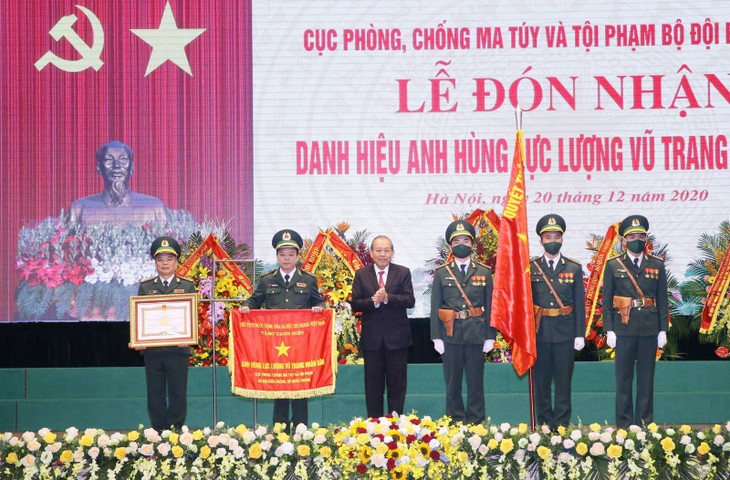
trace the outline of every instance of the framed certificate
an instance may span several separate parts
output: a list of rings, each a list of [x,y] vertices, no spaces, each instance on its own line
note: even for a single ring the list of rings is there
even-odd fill
[[[198,344],[197,294],[176,294],[174,295],[162,295],[134,296],[130,297],[130,347],[153,347]]]

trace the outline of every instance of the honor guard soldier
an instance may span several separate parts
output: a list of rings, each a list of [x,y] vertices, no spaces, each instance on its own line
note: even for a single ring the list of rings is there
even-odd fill
[[[667,340],[666,334],[669,324],[667,278],[664,262],[659,258],[645,253],[649,223],[646,217],[639,215],[630,215],[621,222],[619,230],[626,253],[608,261],[605,268],[603,290],[603,320],[608,346],[615,349],[616,403],[616,425],[621,428],[651,423],[653,419],[653,390],[657,348],[663,348]],[[636,375],[637,392],[635,406],[633,398],[634,371]]]
[[[179,431],[183,426],[186,416],[188,367],[190,350],[187,345],[169,347],[150,347],[143,349],[146,376],[148,412],[154,429],[160,432],[171,427]],[[155,262],[158,275],[139,284],[138,295],[163,295],[196,293],[195,284],[188,279],[176,275],[181,249],[179,244],[173,237],[162,236],[155,239],[151,246],[150,253]]]
[[[299,252],[303,245],[303,240],[297,232],[289,229],[278,231],[273,237],[272,245],[275,250],[279,268],[263,274],[259,279],[253,294],[241,309],[242,313],[248,313],[250,309],[266,308],[271,309],[310,309],[315,313],[322,311],[325,305],[314,275],[297,267]],[[273,423],[283,423],[286,432],[290,432],[291,424],[295,427],[300,424],[308,425],[308,399],[274,399]]]
[[[490,324],[492,290],[493,286],[491,269],[472,260],[471,256],[476,235],[474,227],[466,220],[451,222],[446,231],[445,238],[453,255],[453,260],[437,268],[434,274],[431,301],[431,337],[436,351],[442,355],[446,390],[446,414],[456,421],[478,424],[485,420],[485,409],[483,376],[484,368],[484,355],[493,349],[496,331]],[[462,382],[465,375],[467,390],[467,403],[465,409],[462,395]]]
[[[544,251],[543,256],[533,258],[530,265],[531,271],[532,298],[536,323],[537,357],[534,369],[536,414],[538,423],[555,429],[559,426],[567,426],[571,419],[571,387],[575,356],[574,350],[582,350],[584,346],[585,317],[583,273],[579,263],[563,256],[560,251],[563,243],[563,235],[566,230],[566,224],[563,218],[555,213],[542,216],[535,227]],[[553,382],[554,386],[554,405],[552,389]]]

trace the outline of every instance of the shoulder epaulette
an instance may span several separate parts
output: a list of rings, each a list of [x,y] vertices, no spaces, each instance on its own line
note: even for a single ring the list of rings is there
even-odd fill
[[[447,266],[448,264],[449,263],[445,263],[441,265],[437,267],[436,266],[436,270],[441,269]]]
[[[303,274],[309,275],[310,276],[316,278],[316,275],[308,271],[301,269],[300,268],[300,272]]]
[[[657,256],[653,254],[648,254],[648,257],[650,257],[658,260],[662,262],[664,262],[664,259],[661,257]]]
[[[178,279],[179,279],[183,281],[187,281],[191,283],[194,283],[194,280],[191,279],[183,276],[176,275]]]
[[[564,256],[561,257],[563,258],[567,261],[574,263],[578,265],[581,265],[580,261],[576,260],[575,259]]]
[[[485,264],[480,262],[474,261],[474,264],[477,265],[481,266],[488,269],[490,268],[489,266]]]
[[[154,281],[157,277],[158,276],[154,276],[140,281],[140,283],[144,283]]]
[[[540,256],[533,256],[535,257],[531,257],[530,259],[531,263],[533,261],[537,261],[542,257]]]
[[[263,278],[263,277],[272,275],[273,274],[277,271],[277,269],[273,269],[271,270],[266,272],[262,274],[261,275],[259,278]]]

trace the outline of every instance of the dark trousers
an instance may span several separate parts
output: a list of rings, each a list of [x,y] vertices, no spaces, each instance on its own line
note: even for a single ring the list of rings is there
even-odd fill
[[[147,388],[147,399],[148,411],[153,428],[160,432],[171,427],[180,430],[185,421],[187,404],[186,396],[187,392],[188,364],[188,350],[175,347],[164,347],[160,348],[149,348],[144,351],[144,358]]]
[[[308,425],[308,399],[304,398],[305,399],[274,399],[273,420],[274,423],[284,423],[287,427],[287,432],[290,423],[292,423],[295,428],[300,423]],[[290,405],[291,407],[291,417],[290,414]]]
[[[444,375],[446,386],[446,414],[456,421],[475,424],[483,423],[485,419],[484,382],[483,380],[484,364],[483,344],[462,344],[445,343],[445,351],[442,356],[444,369]],[[467,393],[467,403],[465,409],[462,394],[462,378],[465,374],[466,379]]]
[[[647,424],[653,422],[653,400],[654,376],[656,361],[657,337],[653,335],[649,336],[618,336],[615,349],[616,401],[616,425],[621,428],[626,428],[633,424],[641,426],[643,422]],[[637,394],[635,408],[633,400],[634,368],[636,373]]]
[[[408,348],[389,350],[383,343],[380,348],[375,350],[363,349],[366,406],[368,417],[381,417],[385,414],[383,398],[387,385],[387,395],[388,413],[395,412],[399,414],[403,414],[407,383],[407,370]]]
[[[534,367],[535,402],[538,424],[545,424],[553,428],[561,425],[566,427],[570,422],[572,409],[571,402],[571,385],[575,359],[574,342],[572,339],[568,341],[552,343],[548,342],[537,342],[537,360]],[[552,388],[554,383],[554,404]]]

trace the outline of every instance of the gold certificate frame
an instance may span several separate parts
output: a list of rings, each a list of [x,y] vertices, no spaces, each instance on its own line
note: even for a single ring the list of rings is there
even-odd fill
[[[130,347],[135,348],[188,345],[198,344],[197,299],[197,294],[177,294],[171,295],[130,296]]]

